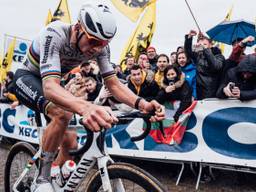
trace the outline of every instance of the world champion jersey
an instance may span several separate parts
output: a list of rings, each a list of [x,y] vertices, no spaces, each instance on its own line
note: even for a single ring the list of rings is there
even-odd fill
[[[70,39],[71,29],[72,25],[67,24],[60,21],[56,21],[51,23],[43,29],[41,31],[37,37],[33,41],[30,47],[25,60],[23,68],[37,75],[42,77],[42,81],[50,77],[55,77],[60,78],[74,68],[81,64],[82,61],[87,61],[92,58],[88,58],[84,55],[77,49],[72,47],[70,43]],[[108,46],[107,46],[101,50],[101,52],[93,56],[97,59],[99,67],[101,74],[105,79],[114,75],[115,73],[110,62],[110,51]]]

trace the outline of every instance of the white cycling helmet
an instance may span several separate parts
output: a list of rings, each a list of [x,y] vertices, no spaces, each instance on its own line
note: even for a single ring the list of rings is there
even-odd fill
[[[113,38],[115,34],[117,29],[116,22],[113,15],[110,10],[109,7],[100,1],[96,0],[92,0],[94,1],[88,1],[88,3],[83,5],[80,11],[78,16],[78,20],[80,23],[90,35],[92,35],[102,40],[106,40],[109,41]]]

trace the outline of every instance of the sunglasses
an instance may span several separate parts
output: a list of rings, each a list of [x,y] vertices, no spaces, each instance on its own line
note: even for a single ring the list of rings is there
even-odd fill
[[[106,46],[109,42],[106,40],[101,40],[96,37],[95,37],[91,35],[82,27],[81,28],[82,30],[86,36],[88,40],[88,43],[93,46],[98,47],[102,47]]]

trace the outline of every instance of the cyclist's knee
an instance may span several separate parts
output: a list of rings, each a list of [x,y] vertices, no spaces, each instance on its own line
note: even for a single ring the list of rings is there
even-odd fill
[[[71,119],[73,115],[73,113],[66,111],[59,107],[55,106],[51,107],[48,107],[50,108],[46,111],[48,112],[47,114],[51,119],[52,120],[66,124],[68,124]]]

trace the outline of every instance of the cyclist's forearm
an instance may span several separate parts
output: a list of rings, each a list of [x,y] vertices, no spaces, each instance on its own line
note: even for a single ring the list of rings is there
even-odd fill
[[[106,85],[109,90],[115,98],[119,101],[128,105],[129,106],[134,108],[134,105],[138,97],[138,96],[133,93],[128,87],[121,83],[120,82],[116,77],[114,77],[106,81]],[[142,101],[141,103],[143,103]]]
[[[78,114],[82,116],[83,112],[91,103],[88,102],[81,98],[73,96],[72,94],[59,85],[59,84],[52,80],[46,80],[49,82],[44,82],[43,85],[44,95],[46,98],[47,99],[58,105],[64,109]]]

